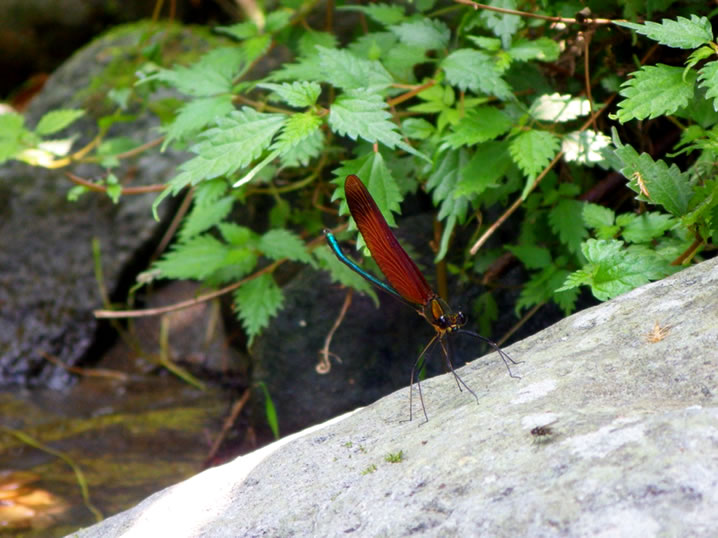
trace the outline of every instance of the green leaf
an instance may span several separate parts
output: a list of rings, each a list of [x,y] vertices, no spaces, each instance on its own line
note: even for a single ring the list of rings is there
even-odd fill
[[[520,39],[513,43],[507,52],[511,58],[517,61],[523,61],[538,60],[544,62],[553,62],[558,59],[560,51],[559,44],[550,38],[545,37],[541,37],[533,40]]]
[[[654,161],[650,155],[643,153],[639,156],[633,147],[621,144],[617,132],[614,127],[613,132],[613,141],[616,148],[615,154],[625,166],[619,171],[629,180],[628,186],[638,194],[637,199],[649,203],[662,205],[665,209],[675,216],[681,217],[686,213],[692,193],[689,174],[681,172],[674,163],[670,167],[662,160]]]
[[[508,141],[491,141],[478,146],[473,156],[461,171],[462,179],[458,185],[455,194],[460,195],[468,195],[475,197],[483,193],[486,189],[498,187],[502,179],[513,165],[510,154]]]
[[[285,115],[260,113],[249,107],[244,107],[239,111],[233,111],[228,117],[217,118],[217,126],[202,133],[200,142],[190,149],[198,156],[186,162],[179,167],[181,172],[170,181],[170,187],[162,193],[175,194],[189,184],[195,184],[203,180],[231,174],[240,168],[247,166],[267,148],[275,134],[283,125],[286,119]]]
[[[265,328],[280,309],[283,302],[283,294],[271,275],[264,274],[245,283],[234,292],[234,297],[238,316],[249,338],[248,347],[252,346],[255,337]]]
[[[501,38],[505,49],[509,47],[513,36],[521,26],[521,18],[516,15],[510,15],[488,10],[483,10],[480,15],[481,19],[484,21],[488,28],[492,30],[496,36]],[[493,7],[502,8],[512,10],[517,10],[517,4],[516,0],[492,0],[487,4]]]
[[[638,33],[646,36],[666,46],[684,49],[693,49],[713,40],[711,23],[708,18],[691,15],[691,20],[678,16],[676,20],[663,19],[662,24],[648,21],[642,24],[615,21],[616,25],[632,29]]]
[[[216,26],[212,29],[218,33],[228,35],[239,41],[242,41],[248,38],[258,35],[258,27],[252,22],[244,22],[228,26]]]
[[[327,245],[326,247],[315,249],[312,253],[319,263],[322,268],[328,271],[330,277],[333,282],[352,288],[371,297],[375,305],[379,307],[379,301],[374,288],[370,283],[343,263],[341,263]]]
[[[268,83],[258,84],[258,87],[268,89],[274,92],[280,101],[282,101],[294,107],[300,108],[313,106],[316,102],[321,92],[321,88],[318,83],[310,81],[298,81],[291,83],[278,84]]]
[[[560,140],[554,135],[546,131],[540,131],[531,129],[521,133],[510,142],[509,149],[513,160],[526,176],[532,181],[549,163],[555,156],[559,148]]]
[[[430,137],[434,132],[434,126],[423,118],[407,118],[402,122],[401,127],[403,134],[409,138],[423,140]]]
[[[223,238],[226,242],[232,246],[251,246],[257,241],[258,237],[251,229],[245,226],[241,226],[235,223],[229,222],[222,222],[218,227]]]
[[[153,80],[158,80],[169,84],[184,94],[200,97],[210,96],[222,93],[226,93],[231,90],[233,77],[239,71],[240,67],[245,60],[245,53],[243,49],[235,46],[214,49],[206,54],[198,61],[189,67],[177,66],[170,70],[162,69],[140,82],[145,82]]]
[[[558,93],[554,93],[549,95],[542,95],[535,99],[531,105],[529,112],[531,116],[539,120],[551,122],[566,122],[571,121],[579,117],[590,114],[591,110],[589,99],[583,98],[576,98],[569,95],[562,95]]]
[[[654,66],[644,66],[636,72],[634,77],[623,83],[619,92],[625,99],[618,103],[619,110],[616,116],[620,122],[624,123],[632,119],[650,119],[663,115],[672,114],[682,107],[686,106],[693,98],[696,79],[696,72],[692,70],[687,72],[682,68],[658,64]]]
[[[263,390],[265,405],[265,416],[275,438],[275,439],[279,439],[280,437],[278,421],[277,412],[265,383],[261,381],[256,384]]]
[[[623,242],[615,240],[602,240],[588,239],[582,246],[582,252],[588,263],[580,270],[569,275],[563,287],[556,291],[567,290],[583,284],[590,285],[594,296],[600,300],[607,300],[670,273],[671,269],[668,263],[649,251],[637,249],[633,250],[623,248]]]
[[[293,9],[283,8],[276,8],[268,14],[265,21],[265,31],[271,33],[275,33],[288,26],[291,21],[291,19],[295,12]]]
[[[200,235],[192,238],[185,242],[177,243],[162,259],[155,262],[154,267],[159,270],[164,278],[179,279],[191,279],[202,280],[209,276],[223,264],[228,251],[227,247],[215,238],[209,235]]]
[[[519,313],[522,309],[532,307],[548,301],[556,294],[556,290],[562,285],[568,275],[568,271],[557,269],[553,264],[549,264],[537,272],[532,274],[529,279],[522,287],[520,295],[515,307],[516,312]],[[564,304],[564,308],[568,307],[572,309],[573,305],[569,297],[564,296],[559,298]],[[577,296],[576,292],[570,295]]]
[[[551,228],[558,236],[561,242],[568,247],[571,252],[577,253],[581,248],[581,242],[589,234],[583,224],[582,214],[584,203],[576,200],[565,199],[561,199],[555,207],[550,210],[548,217]]]
[[[40,120],[35,130],[36,134],[43,136],[55,133],[63,129],[71,124],[85,114],[85,110],[75,109],[59,109],[57,110],[53,110],[45,114]]]
[[[405,19],[404,9],[401,5],[378,4],[372,4],[367,6],[353,5],[340,6],[335,9],[340,10],[348,10],[359,11],[363,13],[380,24],[387,25],[395,24]]]
[[[609,208],[597,204],[589,203],[584,203],[582,210],[582,218],[584,223],[590,228],[597,228],[613,226],[615,219],[615,212]]]
[[[337,36],[331,33],[319,31],[305,31],[300,35],[297,46],[300,56],[305,57],[317,56],[318,54],[317,45],[328,48],[338,48],[338,43]]]
[[[226,116],[232,112],[234,108],[231,95],[227,94],[211,97],[194,99],[180,108],[176,117],[172,123],[164,129],[166,136],[162,146],[163,151],[168,146],[170,142],[176,139],[188,139],[195,135],[202,129],[208,125],[212,124],[220,117]]]
[[[311,111],[306,113],[297,113],[290,116],[287,120],[283,129],[276,142],[272,147],[284,152],[294,147],[317,132],[323,121]]]
[[[349,91],[337,98],[331,107],[328,121],[332,130],[343,136],[347,136],[353,140],[361,138],[371,143],[380,142],[390,148],[399,147],[430,162],[428,158],[404,142],[398,132],[396,124],[390,121],[391,114],[385,110],[388,106],[378,94],[361,91]]]
[[[448,27],[440,20],[425,18],[421,18],[390,27],[389,30],[395,34],[402,43],[410,47],[423,50],[445,49],[448,45],[451,33]]]
[[[195,203],[187,216],[182,222],[183,223],[179,235],[180,240],[186,240],[205,231],[219,223],[227,217],[231,211],[234,203],[234,197],[228,196],[207,205]]]
[[[699,85],[706,90],[706,98],[713,99],[713,106],[714,110],[718,111],[718,61],[707,62],[700,70],[698,77],[700,82]]]
[[[511,252],[529,269],[541,269],[551,265],[552,259],[549,249],[533,245],[518,245],[514,246],[507,246],[506,248]]]
[[[488,95],[494,95],[502,100],[509,100],[514,98],[510,87],[501,77],[490,56],[482,52],[471,49],[460,49],[453,52],[441,62],[441,66],[445,71],[448,82],[462,90],[468,89],[476,92],[480,91]]]
[[[333,195],[332,200],[342,199],[339,210],[340,215],[349,214],[348,206],[344,197],[344,183],[348,175],[355,174],[360,178],[369,191],[390,226],[395,226],[394,213],[400,213],[400,204],[402,200],[400,189],[380,153],[372,152],[357,159],[343,162],[341,167],[332,172],[338,178],[331,182],[338,186]],[[353,220],[350,229],[356,229]],[[358,244],[363,244],[363,238]]]
[[[283,229],[276,230],[271,230],[262,236],[259,243],[259,249],[269,258],[275,260],[286,258],[292,260],[313,264],[313,260],[307,250],[306,246],[302,240],[290,231]]]
[[[625,219],[620,223],[624,228],[622,234],[623,238],[628,242],[633,243],[646,243],[663,235],[665,231],[670,229],[677,224],[677,220],[669,215],[662,213],[652,212],[648,212],[640,215],[631,214],[621,215]]]
[[[305,137],[296,140],[291,146],[285,147],[280,155],[280,160],[282,168],[289,167],[307,166],[311,160],[319,156],[325,148],[326,140],[321,130],[317,127],[314,131],[305,132]]]
[[[466,219],[469,205],[467,197],[456,194],[457,186],[462,178],[461,172],[467,161],[467,154],[464,149],[458,150],[448,150],[439,157],[435,169],[429,177],[426,185],[428,190],[432,191],[432,199],[435,205],[440,207],[438,218],[445,221],[441,240],[435,261],[439,261],[444,258],[448,249],[449,240],[457,223],[463,223]]]
[[[5,114],[0,114],[0,164],[9,159],[17,156],[24,147],[21,143],[21,139],[31,134],[24,126],[24,116],[13,112]]]
[[[512,125],[511,119],[500,110],[494,107],[486,106],[470,109],[463,118],[457,124],[452,127],[453,133],[447,136],[445,139],[449,146],[456,149],[462,146],[471,146],[494,139],[509,131]]]
[[[291,80],[308,81],[323,81],[325,77],[322,65],[319,56],[319,52],[320,46],[315,46],[316,50],[314,54],[301,58],[295,63],[284,63],[282,67],[271,72],[265,79],[271,81]]]
[[[348,90],[359,89],[379,90],[388,87],[393,81],[390,75],[380,62],[361,59],[346,50],[328,49],[317,45],[319,56],[319,64],[324,80],[337,88]]]

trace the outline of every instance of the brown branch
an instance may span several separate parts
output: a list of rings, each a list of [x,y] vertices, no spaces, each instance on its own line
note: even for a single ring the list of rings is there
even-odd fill
[[[474,8],[475,10],[480,9],[511,15],[515,15],[528,18],[534,18],[558,23],[573,24],[577,23],[584,24],[613,24],[621,20],[604,19],[584,17],[580,18],[582,19],[549,16],[532,13],[497,7],[490,6],[467,0],[455,0],[456,3],[467,5]]]
[[[99,185],[69,172],[65,172],[65,174],[69,180],[78,185],[80,185],[92,191],[99,192],[107,192],[107,186]],[[167,185],[147,185],[149,186],[129,187],[122,187],[121,193],[124,195],[133,195],[154,192],[160,192],[167,188]]]

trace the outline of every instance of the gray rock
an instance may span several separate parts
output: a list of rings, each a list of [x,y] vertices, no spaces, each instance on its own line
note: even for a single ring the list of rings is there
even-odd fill
[[[430,422],[406,422],[408,389],[402,389],[369,406],[294,435],[151,496],[136,507],[73,535],[81,537],[148,536],[397,536],[415,534],[430,536],[679,536],[716,536],[718,515],[718,257],[571,317],[508,348],[511,355],[525,362],[518,367],[522,380],[509,378],[496,354],[487,355],[459,370],[465,381],[480,393],[479,406],[468,394],[458,392],[451,375],[436,376],[422,384]],[[552,431],[535,439],[530,430],[549,424]]]
[[[69,374],[46,360],[44,354],[52,355],[71,366],[85,359],[93,359],[111,343],[92,311],[103,306],[94,272],[92,241],[99,240],[106,288],[114,299],[123,298],[131,282],[131,276],[148,257],[163,228],[152,218],[151,207],[156,193],[122,197],[116,205],[104,194],[88,193],[75,203],[67,201],[67,193],[73,186],[60,170],[45,170],[15,161],[0,167],[0,386],[8,384],[40,385],[58,389],[67,385]],[[78,52],[54,73],[26,113],[27,122],[31,127],[49,110],[73,107],[91,109],[83,92],[122,51],[132,49],[143,34],[141,27],[116,29],[115,33],[99,38]],[[126,161],[114,171],[123,184],[130,179],[133,186],[165,183],[173,176],[176,165],[186,158],[185,153],[169,150],[163,153],[151,152]],[[108,137],[125,136],[147,142],[159,136],[157,119],[148,113],[139,113],[135,121],[112,126]],[[78,150],[97,133],[94,121],[86,117],[69,127],[69,131],[82,137],[73,149]],[[84,164],[71,168],[71,172],[89,179],[104,176],[104,171],[98,165]],[[101,106],[95,103],[91,113],[101,115],[114,109],[105,103]],[[168,214],[172,204],[167,202],[160,209],[162,215]]]

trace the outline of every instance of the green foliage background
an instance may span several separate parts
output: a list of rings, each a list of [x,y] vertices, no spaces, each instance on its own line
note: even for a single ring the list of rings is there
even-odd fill
[[[195,279],[217,288],[241,282],[233,291],[237,314],[251,342],[282,308],[283,295],[273,271],[287,260],[326,269],[335,281],[366,291],[368,285],[335,260],[320,238],[322,229],[348,220],[342,185],[347,174],[359,174],[392,225],[406,195],[422,190],[430,194],[442,232],[435,259],[465,280],[474,281],[499,257],[508,253],[524,267],[526,278],[515,309],[518,316],[553,300],[567,315],[574,310],[579,287],[586,286],[602,301],[670,274],[715,248],[718,232],[718,186],[715,173],[718,114],[718,62],[708,2],[600,2],[591,16],[579,2],[496,0],[488,5],[521,12],[508,14],[457,2],[420,1],[361,5],[337,2],[331,19],[318,2],[287,0],[264,7],[252,20],[215,29],[214,48],[190,62],[174,63],[160,46],[139,46],[134,76],[116,80],[106,99],[114,112],[97,120],[98,145],[74,149],[72,136],[55,137],[68,132],[83,110],[52,110],[32,129],[18,113],[0,114],[0,163],[13,158],[38,166],[61,168],[92,158],[108,171],[99,183],[118,204],[124,194],[113,173],[123,154],[141,143],[111,137],[111,127],[139,102],[162,118],[162,145],[145,151],[179,147],[192,153],[154,203],[192,189],[192,204],[169,251],[152,267],[154,278]],[[262,230],[236,224],[232,217],[237,209],[269,194],[273,203]],[[478,248],[506,217],[515,233],[501,248]],[[490,295],[483,295],[478,304],[483,329],[496,315]],[[600,187],[616,171],[625,179],[603,195]],[[267,73],[256,68],[275,57],[290,58]],[[184,99],[156,97],[164,86],[174,88]],[[470,243],[454,240],[458,228],[474,231]],[[678,136],[657,155],[652,151],[670,132]],[[69,196],[88,195],[85,187],[74,187]],[[504,214],[497,224],[485,216]],[[329,209],[336,202],[339,218]],[[335,20],[336,27],[317,22]]]

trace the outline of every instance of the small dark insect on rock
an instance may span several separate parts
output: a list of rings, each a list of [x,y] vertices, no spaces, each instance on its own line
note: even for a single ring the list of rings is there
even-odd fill
[[[537,443],[542,443],[549,442],[556,433],[556,432],[552,426],[556,421],[554,421],[547,424],[541,425],[536,426],[529,431],[532,436]]]

